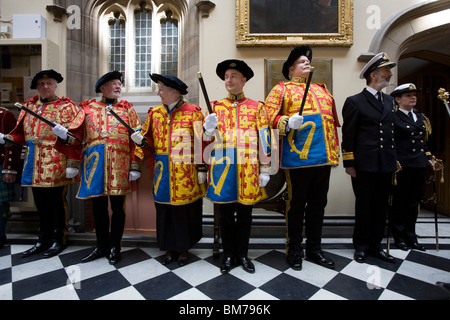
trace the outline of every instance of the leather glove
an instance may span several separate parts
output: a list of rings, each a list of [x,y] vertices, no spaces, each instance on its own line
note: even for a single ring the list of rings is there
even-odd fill
[[[144,138],[144,136],[138,131],[137,131],[131,135],[131,139],[135,142],[136,145],[142,145]]]
[[[294,114],[296,115],[291,116],[288,121],[288,126],[290,129],[297,130],[302,126],[303,122],[303,116],[302,116],[298,114]]]
[[[1,145],[5,144],[4,135],[3,133],[0,133],[0,143]]]
[[[66,169],[66,178],[69,179],[73,178],[78,175],[79,171],[77,168],[69,167],[67,168]]]
[[[140,172],[135,170],[131,170],[129,173],[129,181],[134,181],[140,178],[141,174]]]
[[[206,181],[207,176],[207,172],[199,171],[198,174],[198,183],[201,184],[205,183]]]
[[[205,118],[205,121],[203,126],[205,130],[209,133],[212,133],[216,128],[218,124],[218,120],[216,114],[214,113],[210,113],[212,114],[208,114]]]
[[[268,183],[270,179],[270,175],[266,173],[260,173],[259,176],[259,186],[261,187],[265,187]]]
[[[63,140],[67,140],[67,135],[68,129],[62,126],[61,124],[55,123],[56,124],[55,127],[52,128],[53,133],[59,137],[59,138]]]

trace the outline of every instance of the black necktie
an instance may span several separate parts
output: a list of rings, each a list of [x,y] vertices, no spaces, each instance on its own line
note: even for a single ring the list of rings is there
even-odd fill
[[[408,111],[408,115],[411,120],[414,121],[414,118],[412,112],[410,111],[409,113]]]
[[[380,92],[377,93],[377,98],[380,103],[383,103],[382,98],[382,93]]]

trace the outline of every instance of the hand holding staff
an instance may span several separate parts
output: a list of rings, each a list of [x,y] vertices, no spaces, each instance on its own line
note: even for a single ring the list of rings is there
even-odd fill
[[[21,110],[25,111],[26,112],[45,123],[53,128],[54,126],[55,128],[56,124],[50,121],[31,110],[19,103],[15,103],[15,106]],[[82,140],[78,138],[69,132],[67,132],[67,135],[81,143],[83,145],[86,143]]]
[[[119,121],[132,135],[136,133],[136,131],[132,128],[118,115],[114,112],[112,107],[111,105],[107,105],[106,109],[107,109],[109,113]],[[155,152],[153,148],[149,146],[147,141],[146,140],[143,136],[142,145],[150,150],[150,151]]]
[[[201,72],[198,72],[198,76],[200,84],[205,100],[208,110],[209,114],[212,114],[213,112],[211,105],[206,89],[202,76]],[[216,136],[217,142],[221,143],[220,142],[220,139],[219,134],[220,133],[216,132]]]

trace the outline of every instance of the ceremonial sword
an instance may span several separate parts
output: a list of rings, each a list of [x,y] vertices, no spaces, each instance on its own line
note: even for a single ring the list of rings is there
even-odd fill
[[[45,118],[19,103],[15,103],[15,106],[21,110],[25,111],[26,112],[45,123],[50,126],[53,127],[57,126],[52,122]],[[82,140],[78,138],[69,132],[67,132],[67,135],[81,143],[83,145],[86,143]]]
[[[121,117],[114,112],[112,106],[108,104],[106,107],[106,108],[111,115],[115,118],[132,134],[136,132],[136,130],[135,130],[128,125]],[[147,142],[145,136],[142,142],[144,146],[154,153],[155,151]]]

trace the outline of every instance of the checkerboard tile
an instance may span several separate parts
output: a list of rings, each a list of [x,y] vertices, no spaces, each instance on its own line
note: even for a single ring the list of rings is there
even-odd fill
[[[394,265],[369,256],[365,264],[354,262],[352,245],[323,244],[324,253],[335,261],[335,270],[321,267],[305,259],[301,271],[292,270],[286,263],[284,250],[281,246],[277,249],[250,249],[249,256],[255,264],[256,272],[248,275],[241,267],[235,267],[228,275],[221,275],[219,269],[222,256],[214,258],[211,248],[193,248],[189,254],[189,264],[181,267],[175,262],[166,266],[162,265],[162,252],[155,248],[123,248],[122,260],[112,267],[104,257],[82,265],[79,260],[91,251],[93,247],[70,246],[58,256],[45,259],[40,254],[22,259],[20,253],[30,246],[16,244],[8,245],[0,249],[0,300],[192,300],[256,300],[260,301],[273,300],[449,300],[449,294],[435,285],[437,281],[450,282],[450,244],[443,244],[438,252],[429,245],[427,252],[391,250],[391,254],[397,259]]]

